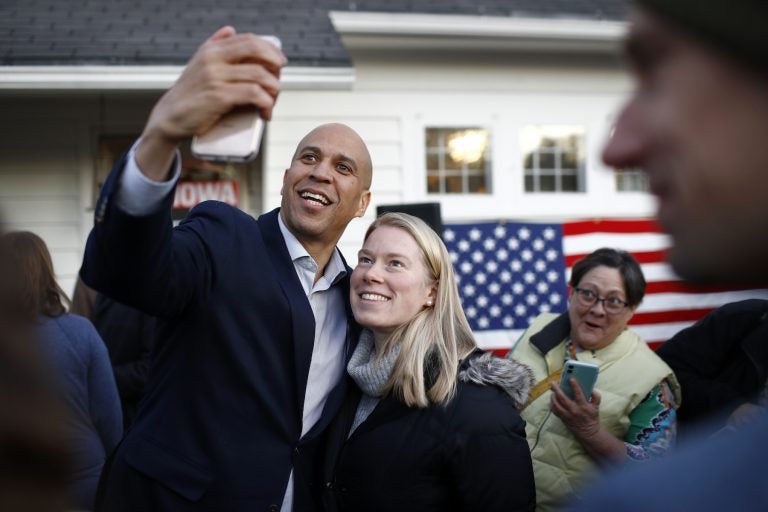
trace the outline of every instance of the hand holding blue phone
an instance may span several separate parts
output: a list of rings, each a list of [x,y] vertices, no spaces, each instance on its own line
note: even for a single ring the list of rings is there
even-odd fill
[[[563,371],[560,382],[560,387],[567,396],[572,400],[574,399],[574,391],[571,385],[571,378],[576,380],[583,394],[588,401],[590,399],[599,371],[599,367],[593,364],[574,360],[569,360],[564,363]]]

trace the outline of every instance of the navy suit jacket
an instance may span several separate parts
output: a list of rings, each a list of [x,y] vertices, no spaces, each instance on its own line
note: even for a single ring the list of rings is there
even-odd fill
[[[102,510],[217,510],[279,510],[292,467],[294,471],[294,510],[312,509],[310,484],[315,450],[327,426],[341,405],[347,381],[342,378],[327,400],[320,421],[302,438],[302,412],[315,331],[313,313],[300,283],[280,231],[275,210],[256,219],[226,204],[210,201],[197,206],[180,226],[171,228],[171,193],[157,213],[141,217],[130,216],[111,204],[124,163],[119,161],[105,185],[96,210],[96,222],[88,240],[81,276],[88,285],[117,300],[159,317],[157,342],[153,350],[153,364],[137,418],[115,454],[103,478],[100,501]],[[357,331],[348,308],[346,358],[357,339]],[[348,297],[349,275],[335,285]]]

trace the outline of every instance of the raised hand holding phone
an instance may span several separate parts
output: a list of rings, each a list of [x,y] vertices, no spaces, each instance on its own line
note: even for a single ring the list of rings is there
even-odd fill
[[[193,138],[191,149],[194,156],[202,159],[220,161],[249,161],[257,157],[265,123],[256,106],[250,105],[236,107],[224,115],[209,129]],[[258,36],[280,49],[282,44],[276,36]]]
[[[157,182],[167,179],[172,159],[179,144],[195,135],[205,133],[224,115],[239,106],[249,105],[256,108],[264,120],[269,120],[280,89],[279,76],[281,68],[287,62],[282,52],[273,44],[253,34],[237,34],[233,27],[222,27],[202,44],[191,58],[178,80],[162,97],[155,106],[146,125],[136,150],[136,161],[143,174]]]

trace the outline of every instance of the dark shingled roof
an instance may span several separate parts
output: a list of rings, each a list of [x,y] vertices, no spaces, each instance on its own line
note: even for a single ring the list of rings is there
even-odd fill
[[[626,15],[626,0],[360,0],[354,1],[320,0],[1,0],[0,5],[0,65],[183,65],[205,37],[221,26],[229,24],[241,31],[278,35],[281,39],[286,54],[293,66],[350,66],[350,59],[328,17],[328,11],[359,11],[498,16],[621,20]]]

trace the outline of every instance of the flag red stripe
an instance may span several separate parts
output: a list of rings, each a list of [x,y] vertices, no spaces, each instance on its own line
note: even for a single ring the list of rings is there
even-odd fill
[[[685,309],[675,310],[669,310],[654,312],[637,312],[632,318],[629,323],[630,326],[635,325],[643,325],[664,323],[677,322],[696,322],[714,309],[710,307],[708,308]]]
[[[659,251],[654,251],[638,252],[640,251],[631,252],[632,256],[641,264],[658,263],[665,262],[667,250],[657,250]],[[571,267],[579,260],[587,256],[590,253],[585,253],[583,254],[573,254],[565,256],[565,263],[567,268]]]
[[[654,281],[647,283],[646,290],[646,294],[665,293],[688,293],[692,294],[713,293],[717,293],[733,291],[755,290],[755,286],[739,285],[741,286],[731,285],[695,285],[681,281]]]
[[[594,219],[585,221],[569,222],[563,224],[563,232],[564,236],[568,236],[597,233],[637,233],[646,232],[661,233],[662,229],[654,219],[642,219],[620,220],[612,219],[608,220]]]

